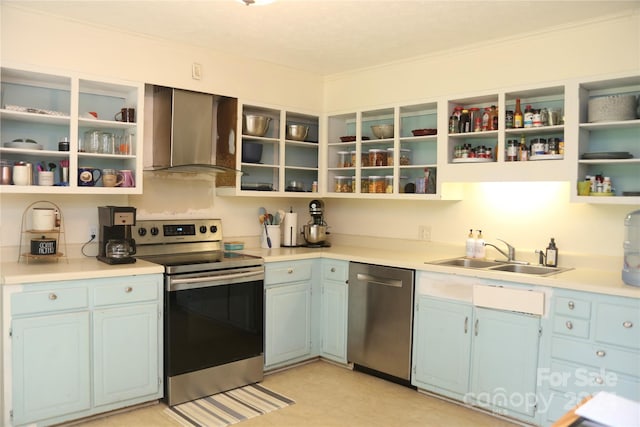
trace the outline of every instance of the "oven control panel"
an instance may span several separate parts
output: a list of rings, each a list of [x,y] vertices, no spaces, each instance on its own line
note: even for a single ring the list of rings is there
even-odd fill
[[[220,219],[188,219],[186,220],[140,220],[136,221],[136,225],[132,227],[132,236],[136,241],[136,245],[153,244],[178,243],[185,242],[222,241],[222,228]]]

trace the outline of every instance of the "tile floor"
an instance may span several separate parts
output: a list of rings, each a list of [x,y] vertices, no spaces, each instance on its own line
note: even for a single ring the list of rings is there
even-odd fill
[[[511,426],[516,425],[494,417],[419,393],[409,388],[323,361],[316,361],[267,375],[261,384],[296,401],[294,405],[239,423],[243,427],[291,426],[320,426],[324,427],[341,426],[357,427],[400,426],[475,426]],[[179,426],[176,422],[163,413],[165,405],[161,403],[76,424],[85,427],[149,426],[158,427]]]

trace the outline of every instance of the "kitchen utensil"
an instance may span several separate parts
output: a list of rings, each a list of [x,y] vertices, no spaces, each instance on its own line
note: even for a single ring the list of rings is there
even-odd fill
[[[293,124],[287,126],[287,139],[299,141],[304,141],[308,134],[309,130],[309,126],[303,125]]]
[[[4,146],[7,148],[24,149],[29,150],[42,150],[43,146],[35,141],[31,139],[16,139],[11,142],[4,143]]]
[[[266,221],[265,220],[264,225],[265,235],[268,248],[270,248],[272,247],[272,243],[269,235],[268,228]]]
[[[325,242],[327,238],[327,230],[328,226],[324,225],[312,224],[308,224],[303,226],[303,235],[306,242],[310,244],[321,244]]]
[[[412,130],[412,134],[415,136],[419,136],[436,135],[437,133],[437,129],[433,128],[426,128],[422,129],[416,129]]]
[[[635,95],[613,95],[591,98],[588,102],[588,122],[618,121],[631,120],[635,119],[637,115],[637,101]]]
[[[593,152],[589,153],[585,153],[581,155],[581,158],[586,160],[601,159],[628,159],[633,158],[632,154],[628,152]]]
[[[242,163],[260,163],[262,157],[263,147],[262,143],[247,141],[242,141]]]
[[[252,136],[256,136],[261,137],[265,135],[269,127],[271,119],[270,117],[259,115],[247,114],[244,115],[243,128],[243,134]]]
[[[31,214],[32,218],[32,224],[31,228],[35,231],[50,231],[55,228],[56,220],[56,214],[55,209],[51,208],[34,208]]]
[[[377,125],[371,126],[371,129],[373,133],[377,138],[381,139],[388,138],[392,138],[394,134],[394,126],[389,124],[384,124],[386,125]]]
[[[54,170],[55,172],[56,167],[57,167],[55,163],[49,162],[51,163],[48,163],[49,170],[48,168],[48,170],[53,172]]]

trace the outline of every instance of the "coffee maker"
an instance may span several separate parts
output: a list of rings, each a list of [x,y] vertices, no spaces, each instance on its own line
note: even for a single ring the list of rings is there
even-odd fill
[[[136,252],[135,240],[131,237],[131,230],[135,223],[136,210],[134,207],[106,206],[98,206],[99,232],[99,249],[97,259],[108,264],[122,264],[135,263],[136,259],[133,256]]]

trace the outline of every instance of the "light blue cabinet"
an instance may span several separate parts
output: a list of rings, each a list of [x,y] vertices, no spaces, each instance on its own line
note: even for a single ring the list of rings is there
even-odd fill
[[[541,361],[538,380],[541,386],[541,411],[545,414],[544,423],[550,425],[584,398],[600,391],[607,391],[635,401],[640,401],[640,300],[583,292],[563,290],[556,290],[552,299],[551,310],[553,329],[546,337],[548,350]]]
[[[312,303],[311,299],[313,260],[271,263],[265,265],[265,368],[267,369],[302,360],[312,355]]]
[[[413,358],[414,362],[414,370],[412,380],[413,385],[431,391],[459,400],[463,399],[468,390],[471,347],[471,328],[473,316],[472,308],[469,304],[443,300],[437,298],[421,296],[417,300],[417,309],[415,315]]]
[[[49,425],[77,419],[120,408],[162,398],[162,274],[147,275],[2,286],[3,300],[7,302],[11,315],[9,323],[3,322],[3,348],[5,352],[4,388],[3,421],[7,427],[32,423],[36,425]]]
[[[473,348],[471,368],[471,401],[477,405],[508,416],[517,416],[514,412],[531,417],[534,416],[537,402],[536,391],[540,326],[539,316],[476,307],[473,325]]]
[[[347,363],[346,347],[347,343],[347,330],[348,290],[347,286],[348,272],[348,262],[329,259],[322,259],[321,305],[321,356],[342,363]]]
[[[13,422],[18,425],[44,420],[66,414],[83,411],[90,408],[90,383],[89,312],[86,308],[82,311],[60,314],[48,314],[15,319],[12,323],[12,352],[13,370],[12,374]]]

